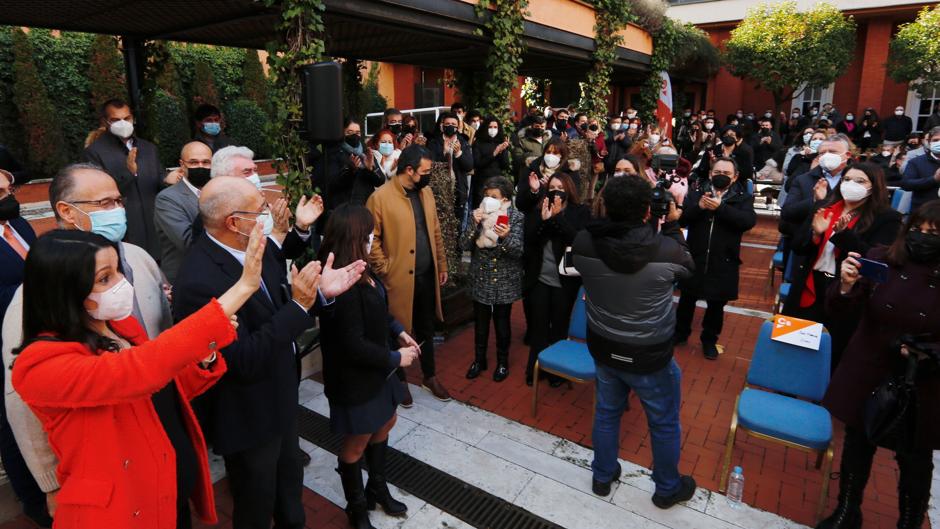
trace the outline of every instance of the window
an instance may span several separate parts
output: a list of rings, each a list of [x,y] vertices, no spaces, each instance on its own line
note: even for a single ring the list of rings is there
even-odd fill
[[[940,89],[934,89],[924,97],[916,91],[909,91],[906,109],[906,114],[912,118],[914,127],[914,131],[921,132],[933,110],[938,105],[940,105]]]
[[[834,82],[828,86],[824,87],[811,87],[805,88],[799,96],[793,99],[792,103],[792,107],[796,108],[800,108],[803,115],[809,115],[809,110],[814,107],[821,109],[824,104],[832,102],[834,87]],[[798,89],[796,93],[801,93]]]

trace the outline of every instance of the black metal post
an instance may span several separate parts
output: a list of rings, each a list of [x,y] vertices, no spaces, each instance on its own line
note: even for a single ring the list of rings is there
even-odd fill
[[[141,108],[141,73],[140,40],[136,38],[127,36],[121,36],[124,59],[129,103],[136,120],[140,121],[142,117]]]

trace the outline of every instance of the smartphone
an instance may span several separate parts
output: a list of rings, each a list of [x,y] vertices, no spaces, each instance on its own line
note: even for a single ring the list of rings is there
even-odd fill
[[[573,261],[573,253],[571,250],[567,250],[563,255],[564,267],[567,268],[575,268]]]
[[[885,263],[864,258],[857,258],[861,265],[860,271],[860,275],[878,283],[883,283],[887,282],[888,276],[888,265]]]
[[[499,215],[497,218],[496,224],[504,225],[508,225],[509,223],[509,216],[507,215]]]

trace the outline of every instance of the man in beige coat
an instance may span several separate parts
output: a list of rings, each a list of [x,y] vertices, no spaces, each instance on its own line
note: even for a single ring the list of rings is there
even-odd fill
[[[423,146],[413,145],[403,150],[398,160],[397,175],[377,189],[369,198],[366,207],[372,212],[375,222],[375,231],[369,260],[373,271],[381,278],[388,292],[390,312],[412,335],[421,346],[420,362],[423,374],[423,387],[439,400],[448,401],[451,397],[435,376],[434,347],[434,318],[442,319],[440,288],[447,282],[447,262],[433,194],[427,186],[430,180],[432,160],[430,151]],[[409,408],[413,402],[409,393],[401,405]],[[404,371],[399,369],[399,377],[405,381]]]

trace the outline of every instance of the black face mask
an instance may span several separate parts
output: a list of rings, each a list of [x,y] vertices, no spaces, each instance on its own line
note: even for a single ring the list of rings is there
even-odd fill
[[[940,235],[928,234],[917,231],[911,231],[906,234],[905,241],[906,248],[911,259],[916,262],[926,264],[931,264],[940,261]]]
[[[344,140],[346,144],[353,148],[358,148],[362,140],[358,134],[351,134],[346,136],[345,136]]]
[[[408,134],[416,132],[415,131],[415,127],[410,125],[399,125],[398,128],[401,134],[402,133]],[[392,131],[398,134],[399,132]]]
[[[202,188],[210,179],[210,168],[196,167],[198,168],[187,168],[187,178],[190,183],[197,188]]]
[[[598,129],[598,125],[594,124],[593,124],[588,127],[591,131],[597,131]]]
[[[562,190],[551,190],[547,192],[547,196],[549,200],[550,205],[554,203],[556,197],[560,198],[561,202],[564,203],[568,194]]]
[[[20,204],[12,194],[0,200],[0,221],[8,221],[20,217]]]
[[[580,130],[585,131],[588,129],[588,124],[586,123],[582,123],[580,126]]]
[[[541,129],[533,128],[529,127],[531,128],[526,129],[526,136],[530,138],[538,138],[542,136],[543,132]]]
[[[444,135],[450,137],[454,136],[457,132],[457,127],[453,125],[447,125],[443,127],[443,131]]]
[[[419,181],[414,184],[416,190],[421,190],[429,185],[431,177],[431,173],[427,173],[423,175],[419,175],[420,177]]]
[[[712,185],[715,189],[719,190],[723,190],[727,188],[731,185],[732,181],[731,177],[723,174],[716,174],[711,176]]]
[[[392,124],[388,126],[388,129],[392,132],[396,134],[400,134],[403,130],[403,125],[399,123],[397,124]]]
[[[725,146],[729,146],[735,143],[736,142],[735,138],[734,138],[729,135],[726,135],[721,137],[721,141]]]

